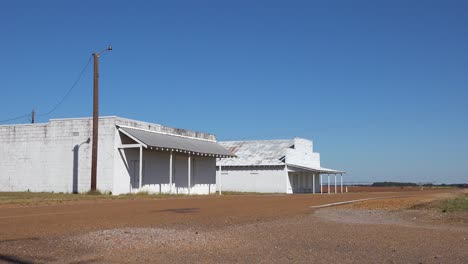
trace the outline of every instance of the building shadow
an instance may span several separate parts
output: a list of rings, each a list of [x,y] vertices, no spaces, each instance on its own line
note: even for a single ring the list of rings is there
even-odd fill
[[[78,193],[78,176],[79,170],[78,172],[79,166],[79,148],[84,144],[89,144],[90,142],[90,138],[87,139],[87,140],[81,143],[74,146],[73,151],[73,193]]]
[[[36,262],[29,260],[20,258],[16,256],[10,255],[6,255],[0,254],[0,262],[10,263],[19,264],[32,264]]]

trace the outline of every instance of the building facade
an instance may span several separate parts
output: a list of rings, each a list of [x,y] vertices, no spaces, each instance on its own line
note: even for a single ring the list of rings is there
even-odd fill
[[[323,187],[324,183],[323,174],[327,175],[327,191],[330,192],[330,175],[334,175],[335,182],[334,187],[334,192],[342,191],[342,176],[345,172],[321,167],[320,160],[320,154],[313,151],[313,142],[309,140],[300,138],[295,138],[290,140],[270,140],[248,141],[225,141],[220,143],[238,157],[234,158],[226,158],[218,159],[217,163],[218,183],[223,191],[274,193],[323,193]],[[340,175],[340,185],[341,189],[337,187],[337,175]]]
[[[195,194],[207,194],[216,192],[216,158],[235,156],[216,142],[215,135],[168,127],[119,117],[100,117],[99,122],[97,181],[97,190],[117,194],[145,191],[152,193]],[[0,126],[0,191],[19,191],[76,193],[89,191],[91,182],[91,156],[92,118],[71,118],[69,119],[51,119],[49,123],[40,124],[4,125]]]

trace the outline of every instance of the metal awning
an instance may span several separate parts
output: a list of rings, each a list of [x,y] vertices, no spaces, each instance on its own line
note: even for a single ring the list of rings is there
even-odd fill
[[[302,166],[291,164],[285,164],[289,167],[291,167],[306,170],[312,171],[314,172],[318,172],[324,174],[342,174],[346,173],[345,171],[341,171],[325,168],[322,167],[316,168]]]
[[[148,149],[152,149],[164,151],[172,151],[204,156],[212,156],[221,158],[234,157],[237,156],[219,144],[215,141],[190,137],[176,135],[156,132],[154,131],[145,130],[121,126],[118,130]]]

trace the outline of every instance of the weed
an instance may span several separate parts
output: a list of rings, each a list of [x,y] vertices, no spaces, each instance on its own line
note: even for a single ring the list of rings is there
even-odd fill
[[[468,194],[464,194],[464,195],[454,198],[441,201],[440,205],[440,209],[444,212],[466,211],[468,211]]]

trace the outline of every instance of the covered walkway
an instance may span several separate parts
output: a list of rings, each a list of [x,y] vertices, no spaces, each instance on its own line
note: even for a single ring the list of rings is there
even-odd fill
[[[216,158],[236,157],[236,156],[215,141],[197,138],[167,134],[152,131],[121,126],[117,129],[120,133],[122,144],[118,147],[122,158],[126,165],[130,182],[130,192],[148,191],[153,192],[177,194],[208,194],[216,191]]]
[[[316,193],[320,192],[322,195],[324,192],[324,185],[323,176],[327,174],[327,185],[326,192],[330,194],[331,193],[331,181],[330,176],[333,175],[334,177],[334,193],[338,193],[338,188],[337,176],[340,175],[340,193],[343,193],[343,174],[346,172],[342,171],[334,170],[321,167],[319,168],[314,168],[290,164],[286,164],[287,168],[289,180],[292,188],[293,193]]]

